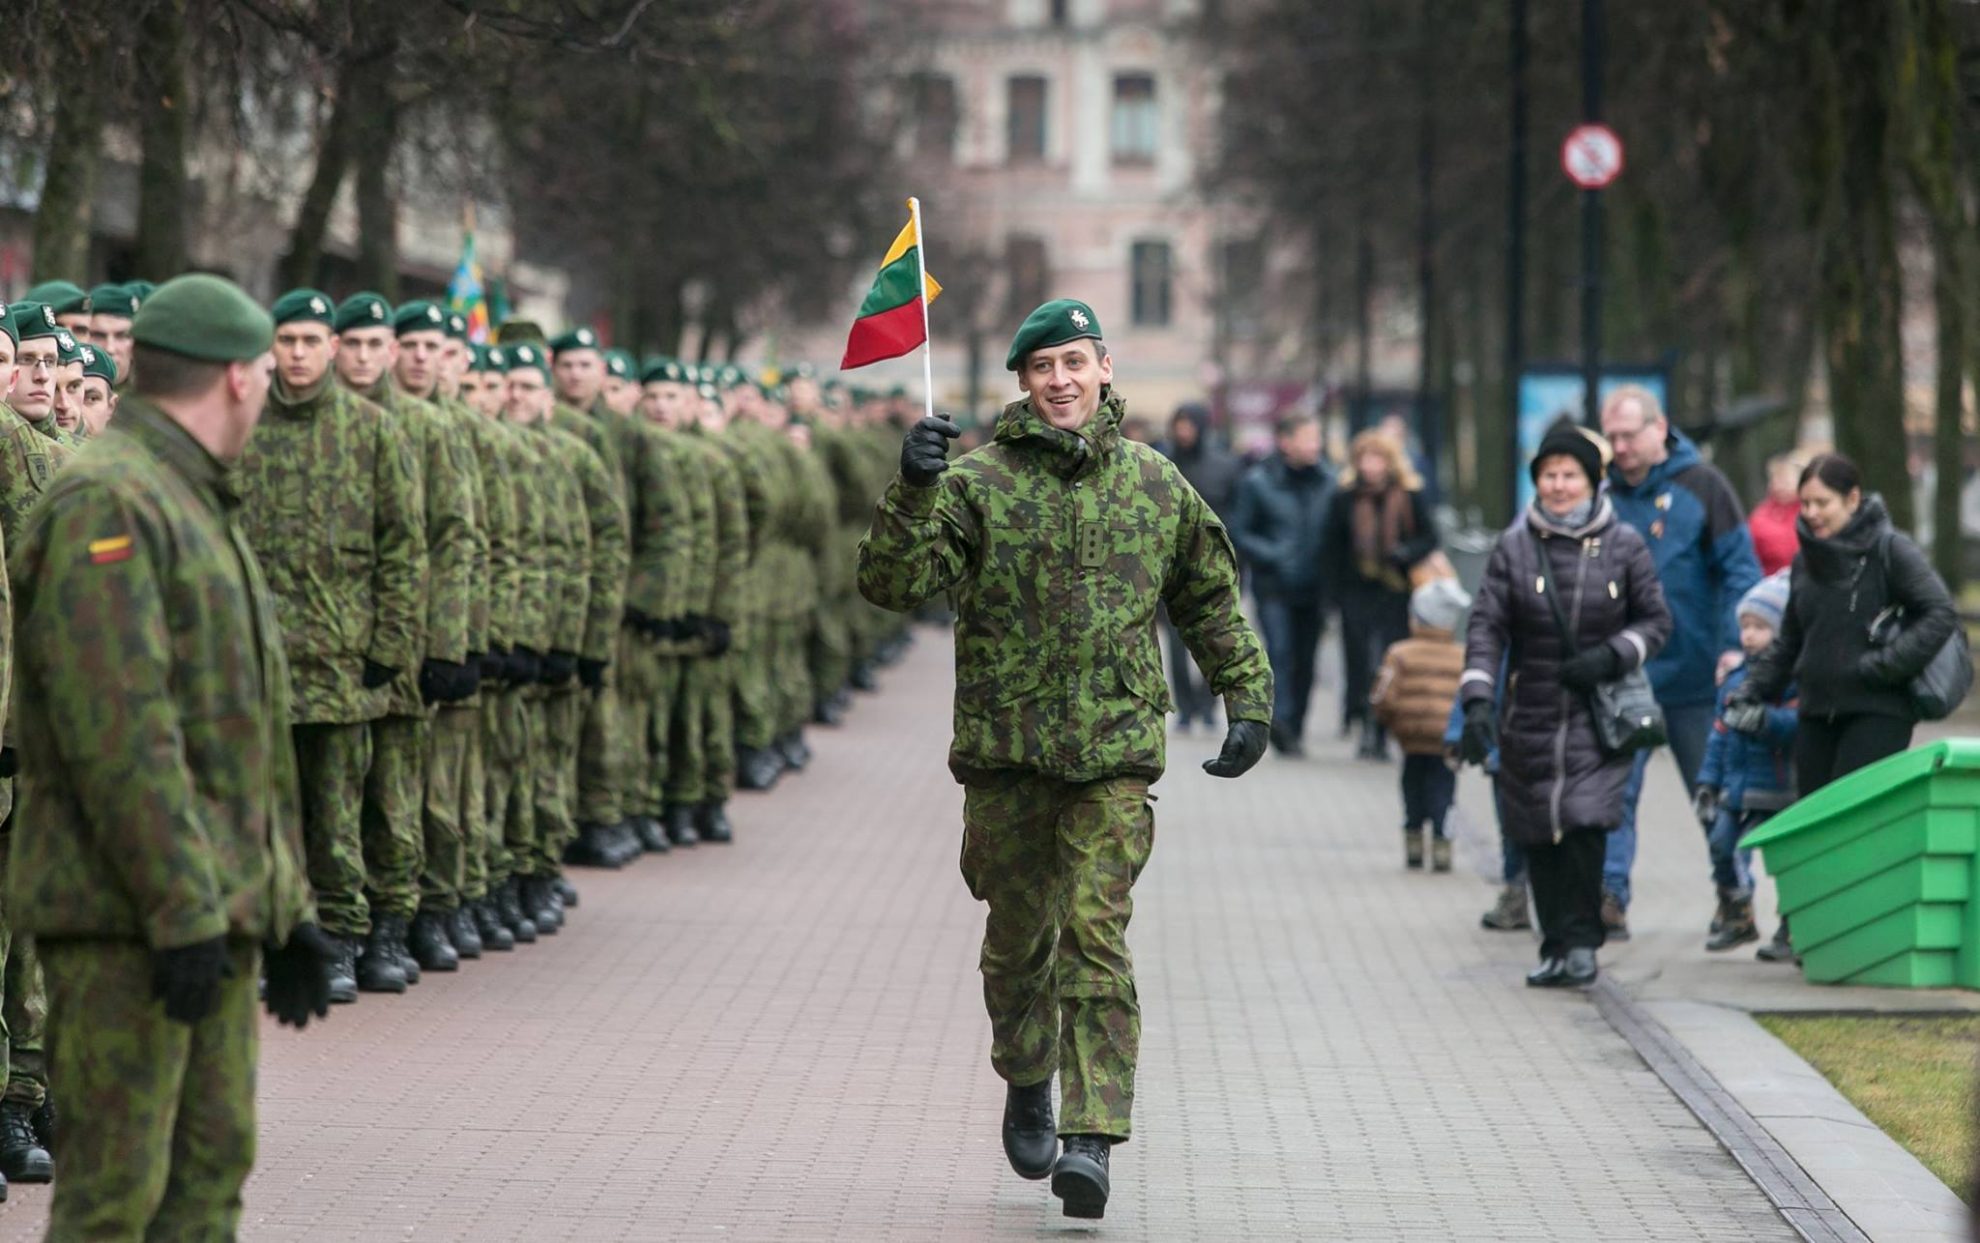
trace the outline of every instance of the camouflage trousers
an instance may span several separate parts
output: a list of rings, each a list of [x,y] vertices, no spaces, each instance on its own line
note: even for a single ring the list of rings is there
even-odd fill
[[[603,686],[596,690],[580,688],[576,693],[580,701],[580,727],[577,741],[573,814],[577,821],[614,826],[624,820],[624,788],[627,770],[627,742],[622,733],[623,702],[618,683],[623,674],[624,644],[613,667],[608,667]]]
[[[4,1100],[37,1109],[48,1097],[45,1051],[45,1031],[48,1005],[43,971],[31,937],[13,938],[4,911],[0,911],[0,956],[5,962],[3,992],[0,996],[0,1066],[5,1067]],[[9,855],[10,834],[0,832],[0,889],[4,889],[4,871]]]
[[[717,657],[692,658],[682,661],[682,685],[674,707],[675,724],[670,733],[670,757],[667,802],[671,804],[725,803],[733,789],[736,743],[733,704],[733,665],[729,654]]]
[[[632,671],[637,669],[636,688],[629,686],[624,725],[625,743],[625,808],[628,814],[657,818],[664,812],[670,769],[669,737],[685,658],[661,652],[648,643],[632,655],[628,681],[633,682]]]
[[[534,772],[535,841],[531,866],[525,870],[518,858],[515,870],[541,876],[560,876],[563,852],[576,835],[576,822],[573,813],[573,794],[577,776],[579,744],[587,693],[574,688],[551,688],[536,703],[536,714],[532,723],[532,757]]]
[[[448,913],[458,908],[466,886],[469,827],[482,820],[485,801],[479,755],[480,708],[473,705],[444,705],[437,710],[429,728],[423,815],[423,861],[419,877],[421,908]]]
[[[734,645],[728,655],[733,671],[733,731],[736,745],[757,748],[768,747],[779,732],[772,682],[773,641],[771,623],[765,617],[755,616],[744,620],[737,625]]]
[[[852,628],[851,603],[845,599],[831,599],[821,603],[809,641],[808,660],[814,698],[822,701],[847,685],[852,667]]]
[[[64,940],[42,945],[50,996],[50,1065],[54,1095],[61,1102],[60,1175],[55,1183],[46,1238],[53,1240],[228,1240],[237,1236],[242,1187],[255,1158],[255,1088],[259,1027],[256,996],[260,950],[249,941],[229,942],[233,974],[222,982],[212,1014],[195,1026],[169,1020],[153,996],[150,950],[133,942]]]
[[[814,707],[814,691],[809,661],[812,613],[806,613],[779,619],[772,628],[774,639],[771,670],[775,699],[774,714],[779,734],[800,728],[810,720]]]
[[[372,748],[370,723],[303,723],[292,727],[309,880],[316,896],[320,925],[325,931],[349,938],[361,938],[369,932],[370,912],[365,890],[366,878],[362,818],[367,774],[371,767]]]
[[[371,722],[372,762],[365,781],[362,830],[367,898],[373,912],[409,917],[416,913],[424,851],[423,808],[426,795],[428,717],[392,715]]]
[[[533,732],[538,717],[535,688],[507,688],[483,694],[487,790],[485,810],[485,887],[491,891],[513,876],[532,873],[536,839]],[[468,888],[474,889],[473,866],[471,861]]]
[[[1129,1136],[1140,1019],[1126,932],[1132,911],[1131,889],[1152,849],[1153,817],[1146,779],[1125,777],[1078,784],[1023,773],[966,787],[961,869],[971,894],[989,906],[980,962],[985,998],[993,1029],[992,1066],[1004,1080],[1023,1087],[1060,1075],[1060,1134],[1099,1133],[1124,1142]]]

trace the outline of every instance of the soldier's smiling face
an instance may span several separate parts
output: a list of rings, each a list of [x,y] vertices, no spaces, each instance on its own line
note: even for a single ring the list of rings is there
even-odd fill
[[[338,350],[338,339],[326,324],[311,319],[281,324],[276,330],[274,352],[278,374],[290,391],[305,390],[319,383],[327,373]]]
[[[52,336],[22,342],[18,351],[18,369],[12,404],[17,411],[31,420],[38,421],[48,416],[54,405],[59,366],[59,347]]]
[[[1081,339],[1058,346],[1036,349],[1025,357],[1018,373],[1019,388],[1030,398],[1033,409],[1056,429],[1075,431],[1085,426],[1097,411],[1103,387],[1111,382],[1113,364],[1098,341]]]
[[[368,389],[379,381],[396,360],[397,342],[392,329],[383,325],[374,327],[350,328],[339,334],[339,344],[335,357],[338,374],[353,388]]]

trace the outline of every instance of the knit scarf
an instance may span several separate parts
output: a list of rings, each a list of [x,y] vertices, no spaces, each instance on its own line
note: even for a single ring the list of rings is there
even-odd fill
[[[1408,494],[1400,487],[1391,484],[1378,491],[1357,491],[1353,497],[1352,534],[1356,567],[1362,578],[1383,582],[1406,589],[1407,582],[1389,561],[1389,556],[1401,542],[1415,535],[1413,513]]]

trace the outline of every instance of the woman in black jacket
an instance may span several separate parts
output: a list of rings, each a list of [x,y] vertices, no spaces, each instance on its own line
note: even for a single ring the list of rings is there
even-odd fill
[[[1800,476],[1799,550],[1791,567],[1789,604],[1774,643],[1751,663],[1747,680],[1728,700],[1724,718],[1729,728],[1763,716],[1762,704],[1774,701],[1791,680],[1799,686],[1799,714],[1795,745],[1796,785],[1804,797],[1846,774],[1909,748],[1917,719],[1907,688],[1952,635],[1958,621],[1949,592],[1913,539],[1894,528],[1881,497],[1862,493],[1859,468],[1842,454],[1824,454],[1809,463]],[[1877,648],[1870,643],[1870,622],[1890,604],[1903,607],[1905,622],[1895,642]],[[1773,944],[1760,952],[1772,961],[1792,958],[1785,919]]]
[[[1537,493],[1533,506],[1501,536],[1489,559],[1471,614],[1460,693],[1466,715],[1459,755],[1467,762],[1480,764],[1496,742],[1501,760],[1496,782],[1504,833],[1526,848],[1530,881],[1542,935],[1541,966],[1526,978],[1535,987],[1590,984],[1598,972],[1595,952],[1603,942],[1601,873],[1607,832],[1619,824],[1632,755],[1605,755],[1595,731],[1588,692],[1654,657],[1673,626],[1648,547],[1633,529],[1617,521],[1608,499],[1597,492],[1602,466],[1601,450],[1589,434],[1564,421],[1548,432],[1531,467]],[[1542,583],[1551,583],[1573,643],[1566,642]],[[1507,657],[1502,713],[1493,706],[1502,657]]]

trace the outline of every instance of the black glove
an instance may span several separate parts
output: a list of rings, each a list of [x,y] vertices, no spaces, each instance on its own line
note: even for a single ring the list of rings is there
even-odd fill
[[[213,1009],[222,980],[233,975],[225,937],[219,936],[192,945],[152,952],[152,991],[154,999],[162,1001],[167,1018],[192,1026],[202,1022]]]
[[[568,685],[576,675],[578,657],[573,653],[558,650],[554,650],[542,659],[539,681],[543,685],[557,687]]]
[[[661,623],[656,619],[642,610],[629,606],[623,610],[622,624],[643,637],[650,639],[658,639]]]
[[[1721,717],[1729,730],[1743,734],[1756,735],[1764,731],[1767,723],[1766,707],[1757,699],[1736,692],[1728,700]]]
[[[576,663],[578,679],[585,688],[593,690],[603,690],[603,681],[608,662],[580,657]]]
[[[1622,671],[1622,656],[1614,649],[1605,644],[1578,652],[1562,663],[1559,673],[1560,683],[1572,690],[1584,693],[1591,691],[1600,684],[1618,677]]]
[[[537,682],[541,675],[541,655],[532,648],[520,644],[512,647],[507,681],[512,685],[529,685]]]
[[[18,753],[13,746],[0,746],[0,779],[10,778],[18,775],[19,769]]]
[[[1498,744],[1498,731],[1494,706],[1489,699],[1477,699],[1467,704],[1464,713],[1464,723],[1458,749],[1459,758],[1464,763],[1482,766]]]
[[[264,946],[266,985],[265,1003],[267,1011],[281,1023],[300,1029],[306,1027],[311,1016],[325,1018],[329,1009],[331,972],[338,955],[338,947],[334,939],[313,923],[304,923],[292,929],[285,944]]]
[[[367,658],[363,664],[362,684],[365,689],[376,689],[386,685],[398,676],[398,669],[380,664]]]
[[[501,645],[491,644],[487,652],[479,654],[478,663],[481,680],[488,683],[500,682],[506,678],[510,656],[507,648]]]
[[[428,704],[458,702],[474,694],[479,684],[479,662],[462,663],[430,658],[423,662],[419,676],[419,686],[422,702]]]
[[[1213,776],[1228,778],[1237,778],[1254,766],[1265,752],[1269,739],[1269,726],[1262,722],[1247,720],[1232,720],[1229,724],[1226,738],[1218,756],[1203,763],[1203,770]]]
[[[931,487],[947,468],[947,442],[960,436],[960,428],[947,418],[931,415],[923,418],[911,428],[904,439],[900,469],[902,477],[911,487]]]
[[[707,645],[707,654],[712,657],[724,655],[731,648],[733,636],[729,623],[716,618],[706,618],[703,632]]]
[[[1695,815],[1702,827],[1710,830],[1716,822],[1719,814],[1721,802],[1721,792],[1718,788],[1710,786],[1701,786],[1694,792],[1692,805]]]

